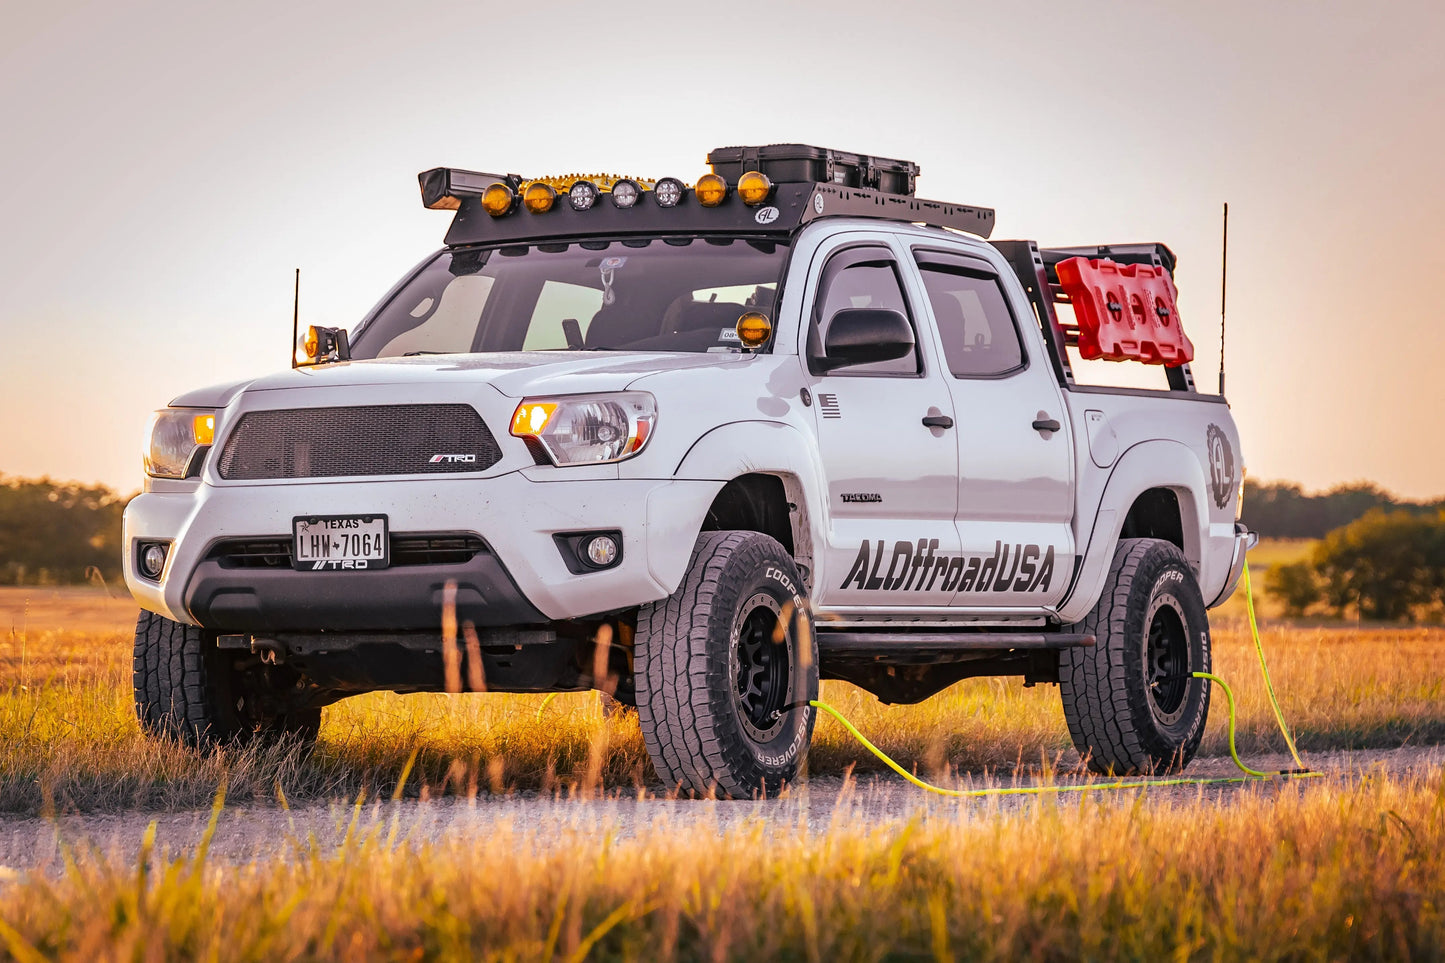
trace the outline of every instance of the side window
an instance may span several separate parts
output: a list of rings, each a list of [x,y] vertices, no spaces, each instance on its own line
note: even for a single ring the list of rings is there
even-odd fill
[[[913,321],[891,252],[884,248],[854,248],[835,253],[823,269],[815,302],[813,326],[810,336],[810,353],[821,357],[831,319],[838,311],[849,308],[869,308],[895,310]],[[915,375],[921,370],[916,342],[917,338],[915,324],[915,347],[909,355],[895,360],[847,367],[833,373],[842,375],[865,374]]]
[[[1003,291],[995,276],[963,259],[921,252],[918,256],[919,268],[939,331],[948,368],[957,377],[996,376],[1020,369],[1024,363],[1024,355],[1017,327]]]

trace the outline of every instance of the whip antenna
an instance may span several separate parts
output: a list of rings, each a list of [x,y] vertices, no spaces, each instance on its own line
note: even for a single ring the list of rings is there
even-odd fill
[[[296,349],[299,338],[299,278],[300,272],[299,267],[295,271],[295,283],[293,299],[293,334],[290,353],[290,365],[293,369],[297,367],[296,356]],[[1221,374],[1221,394],[1222,392],[1222,372]]]
[[[1223,242],[1221,276],[1221,332],[1219,378],[1219,393],[1222,397],[1225,393],[1225,331],[1226,309],[1227,277],[1228,203],[1223,203]]]

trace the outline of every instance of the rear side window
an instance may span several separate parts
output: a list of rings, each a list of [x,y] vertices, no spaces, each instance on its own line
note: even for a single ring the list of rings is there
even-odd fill
[[[1024,355],[1015,321],[997,277],[967,259],[932,253],[919,252],[918,264],[943,345],[947,366],[956,377],[982,377],[1002,375],[1023,368]]]
[[[811,353],[820,356],[832,318],[838,311],[850,308],[871,308],[897,311],[912,322],[912,317],[891,252],[883,248],[853,248],[836,253],[823,269],[816,303]],[[911,354],[895,360],[846,367],[832,373],[841,375],[866,374],[915,375],[921,370],[917,351],[915,326],[915,345]]]

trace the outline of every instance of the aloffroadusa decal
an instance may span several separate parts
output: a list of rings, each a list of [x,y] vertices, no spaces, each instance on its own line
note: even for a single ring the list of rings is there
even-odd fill
[[[854,588],[871,591],[1039,592],[1048,590],[1055,569],[1055,548],[1051,545],[1044,549],[1035,544],[1012,545],[997,541],[992,556],[955,556],[936,552],[940,543],[937,538],[895,542],[885,571],[886,541],[881,539],[874,543],[865,539],[840,589]]]

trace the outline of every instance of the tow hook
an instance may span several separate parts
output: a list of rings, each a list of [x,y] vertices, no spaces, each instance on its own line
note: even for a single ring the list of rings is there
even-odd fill
[[[260,656],[262,663],[268,665],[279,665],[285,662],[285,649],[278,641],[258,638],[253,638],[251,644],[251,652]]]

